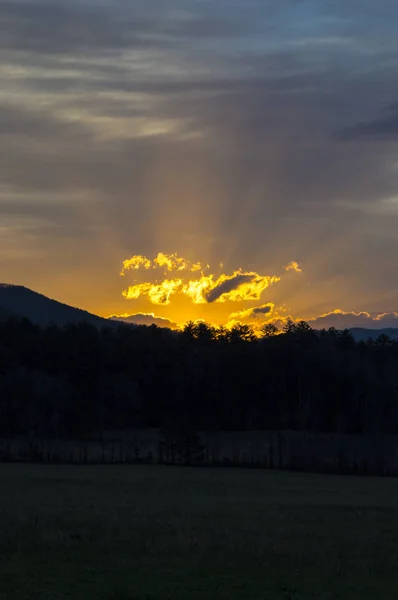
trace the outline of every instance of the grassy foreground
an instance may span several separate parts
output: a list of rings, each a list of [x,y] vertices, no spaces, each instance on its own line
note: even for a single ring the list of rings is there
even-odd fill
[[[197,469],[164,467],[0,465],[0,600],[94,599],[103,600],[256,600],[329,598],[366,600],[398,598],[398,480],[342,477],[249,470]]]

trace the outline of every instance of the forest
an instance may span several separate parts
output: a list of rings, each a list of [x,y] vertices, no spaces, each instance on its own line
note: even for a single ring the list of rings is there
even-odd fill
[[[315,331],[305,322],[287,322],[281,333],[271,326],[264,327],[263,337],[257,338],[249,326],[241,325],[229,330],[191,322],[178,332],[151,326],[112,325],[101,329],[85,323],[62,326],[40,327],[25,319],[11,318],[0,323],[0,436],[32,436],[52,439],[67,438],[82,439],[96,432],[137,428],[188,431],[278,431],[285,430],[349,434],[398,434],[398,343],[383,335],[373,341],[355,342],[350,332],[332,329]]]

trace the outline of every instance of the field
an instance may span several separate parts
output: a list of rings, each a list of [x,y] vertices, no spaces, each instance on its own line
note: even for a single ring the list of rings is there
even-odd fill
[[[398,480],[390,479],[343,477],[248,470],[142,466],[59,466],[1,464],[0,469],[0,600],[96,599],[101,600],[260,600],[330,598],[357,600],[396,599],[398,594]]]

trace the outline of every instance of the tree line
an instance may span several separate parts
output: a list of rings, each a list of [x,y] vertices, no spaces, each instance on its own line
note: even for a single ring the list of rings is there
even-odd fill
[[[289,430],[350,434],[398,434],[398,342],[381,335],[376,341],[355,342],[350,332],[333,329],[315,331],[305,322],[287,322],[281,333],[270,325],[265,326],[261,338],[256,337],[249,326],[239,325],[230,330],[201,323],[189,323],[179,332],[152,326],[113,325],[100,329],[85,323],[62,326],[40,327],[25,319],[12,318],[0,323],[0,436],[32,436],[46,438],[83,438],[102,431],[138,428],[158,428],[166,431]]]

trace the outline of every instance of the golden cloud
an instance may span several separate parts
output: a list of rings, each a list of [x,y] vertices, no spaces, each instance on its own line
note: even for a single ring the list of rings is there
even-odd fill
[[[153,260],[141,255],[134,256],[124,262],[121,274],[125,275],[127,271],[132,270],[136,271],[163,268],[169,271],[187,271],[194,272],[201,271],[201,276],[189,280],[178,277],[174,279],[166,279],[160,282],[137,282],[122,293],[129,300],[147,296],[152,303],[165,305],[169,304],[173,295],[179,293],[191,299],[194,304],[204,304],[247,301],[252,300],[259,300],[263,291],[271,285],[280,281],[280,277],[275,275],[269,276],[264,276],[254,271],[245,271],[238,269],[229,274],[204,274],[204,270],[208,269],[209,265],[204,266],[201,262],[193,263],[176,254],[167,254],[160,252]]]
[[[123,267],[121,273],[122,276],[126,274],[124,273],[129,270],[138,270],[142,268],[147,270],[152,267],[151,261],[144,256],[138,255],[129,258],[123,262]]]
[[[208,265],[202,266],[201,262],[193,263],[181,257],[178,257],[177,253],[172,254],[170,255],[160,252],[154,260],[155,265],[159,267],[166,267],[168,271],[179,270],[177,271],[188,270],[192,272],[202,271],[209,267]]]
[[[183,283],[181,279],[177,279],[169,280],[167,279],[162,282],[153,284],[148,282],[138,284],[131,286],[123,292],[123,296],[128,300],[137,299],[141,296],[146,295],[153,304],[162,305],[166,305],[170,304],[170,298],[182,288]]]
[[[258,300],[264,290],[281,279],[276,276],[261,276],[254,272],[245,273],[241,271],[236,271],[231,275],[222,274],[216,280],[213,274],[206,276],[202,274],[201,278],[184,283],[182,279],[178,278],[172,280],[166,279],[160,283],[154,283],[146,282],[133,285],[123,292],[125,298],[131,300],[146,295],[154,304],[169,304],[171,296],[180,292],[191,298],[194,304],[203,304],[215,302]]]
[[[280,281],[280,278],[276,276],[262,276],[254,272],[244,272],[241,270],[235,270],[232,275],[221,274],[217,279],[214,279],[214,275],[204,276],[197,280],[191,281],[183,287],[183,293],[190,297],[195,304],[232,301],[235,302],[247,300],[258,300],[264,290],[274,283]]]
[[[229,317],[230,320],[237,320],[241,322],[245,321],[262,320],[262,321],[267,320],[267,321],[272,319],[271,314],[272,316],[274,312],[275,306],[272,302],[254,308],[250,308],[246,310],[238,311],[230,314]]]
[[[181,271],[185,270],[193,272],[203,271],[210,267],[207,265],[203,265],[199,262],[193,263],[182,257],[179,257],[177,253],[169,254],[161,252],[152,260],[148,259],[146,256],[140,255],[136,255],[124,261],[121,275],[125,275],[126,271],[133,270],[138,270],[142,269],[146,270],[160,268],[164,268],[170,271]]]
[[[286,271],[294,271],[300,273],[302,272],[302,269],[299,264],[295,261],[292,261],[288,263],[285,268]]]
[[[200,279],[190,281],[183,286],[183,293],[190,298],[191,298],[194,304],[203,304],[207,302],[206,297],[207,295],[214,286],[214,275],[210,275],[206,276],[203,275]]]

